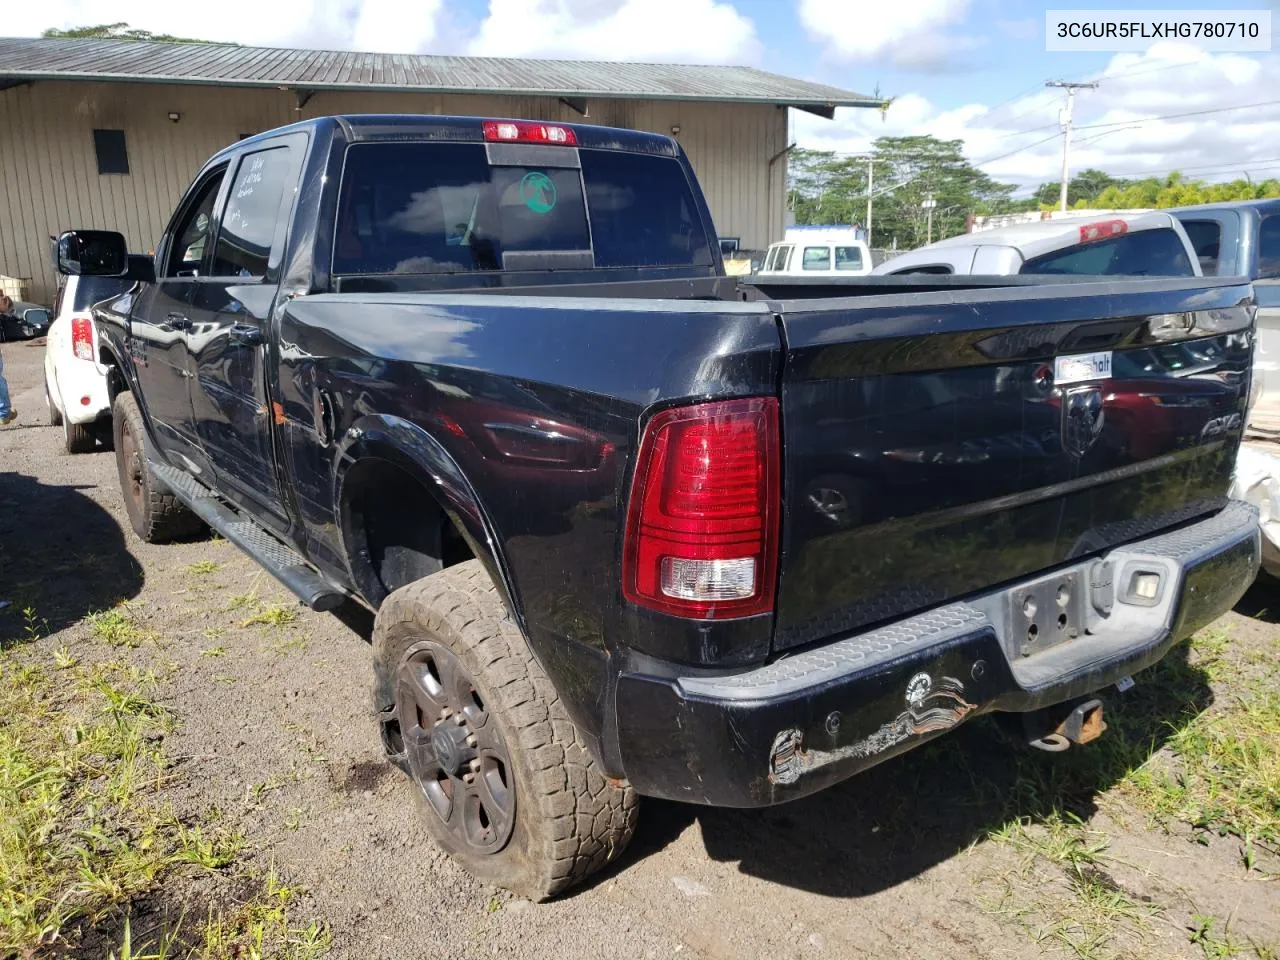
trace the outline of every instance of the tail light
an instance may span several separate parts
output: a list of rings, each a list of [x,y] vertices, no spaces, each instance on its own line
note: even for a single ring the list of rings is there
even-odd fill
[[[729,619],[773,611],[779,543],[780,495],[780,453],[777,399],[754,398],[694,405],[660,412],[650,420],[641,441],[632,488],[623,557],[624,595],[628,601],[653,610],[698,619]]]
[[[73,354],[79,359],[91,361],[94,359],[93,342],[93,325],[90,317],[76,316],[71,319],[71,338]]]
[[[1113,219],[1079,226],[1079,243],[1086,243],[1123,235],[1127,232],[1127,222],[1121,219]]]
[[[535,143],[572,146],[576,144],[576,135],[571,128],[555,125],[523,121],[484,121],[483,126],[483,133],[485,141]]]

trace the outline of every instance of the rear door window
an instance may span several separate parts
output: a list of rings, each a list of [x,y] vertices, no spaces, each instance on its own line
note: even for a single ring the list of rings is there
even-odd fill
[[[1065,249],[1028,260],[1019,271],[1023,274],[1092,275],[1153,276],[1193,276],[1194,271],[1179,234],[1168,227],[1134,232],[1110,239],[1072,246]]]
[[[1180,220],[1190,240],[1199,262],[1203,274],[1207,276],[1218,276],[1222,231],[1222,224],[1215,220]]]
[[[1259,278],[1273,279],[1280,278],[1280,215],[1273,214],[1264,218],[1261,223],[1259,234]]]
[[[829,270],[831,266],[831,248],[827,246],[812,246],[804,248],[802,258],[802,269],[807,270]]]
[[[448,143],[357,143],[348,149],[339,202],[333,269],[336,274],[415,274],[504,270],[507,254],[574,253],[592,258],[596,267],[712,264],[712,253],[681,165],[671,158],[581,149],[581,170],[571,167],[490,165],[485,145]]]
[[[214,251],[212,275],[219,277],[262,278],[266,274],[273,241],[279,225],[281,202],[293,172],[288,146],[245,154],[235,175],[225,206]]]
[[[837,246],[835,250],[835,266],[837,270],[859,270],[863,268],[863,260],[861,248],[848,246],[842,247]]]

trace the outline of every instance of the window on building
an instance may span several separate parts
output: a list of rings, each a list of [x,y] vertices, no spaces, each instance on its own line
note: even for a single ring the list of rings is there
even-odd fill
[[[129,174],[130,170],[124,130],[111,129],[95,129],[93,133],[97,164],[98,174]]]
[[[288,147],[282,147],[246,154],[240,164],[227,199],[215,248],[212,275],[222,277],[262,278],[266,274],[273,240],[280,220],[279,213],[282,199],[292,167]]]

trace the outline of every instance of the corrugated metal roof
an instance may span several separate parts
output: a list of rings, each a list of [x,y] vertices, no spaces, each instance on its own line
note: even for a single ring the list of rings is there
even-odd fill
[[[834,87],[786,77],[747,67],[384,54],[124,40],[0,38],[0,87],[24,80],[74,79],[256,86],[284,86],[300,90],[385,90],[446,93],[490,93],[587,98],[648,99],[750,102],[796,106],[829,115],[831,108],[880,106],[880,100]]]

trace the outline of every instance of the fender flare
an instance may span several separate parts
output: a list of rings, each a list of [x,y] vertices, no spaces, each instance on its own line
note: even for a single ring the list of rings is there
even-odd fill
[[[346,481],[351,468],[361,461],[380,460],[393,464],[410,475],[430,493],[467,542],[474,556],[481,561],[521,629],[525,627],[523,614],[500,540],[478,494],[457,463],[440,442],[425,429],[403,418],[381,414],[360,417],[342,437],[335,449],[332,496],[339,537],[352,581],[368,601],[379,606],[385,595],[384,587],[353,563],[353,528],[346,504]]]

